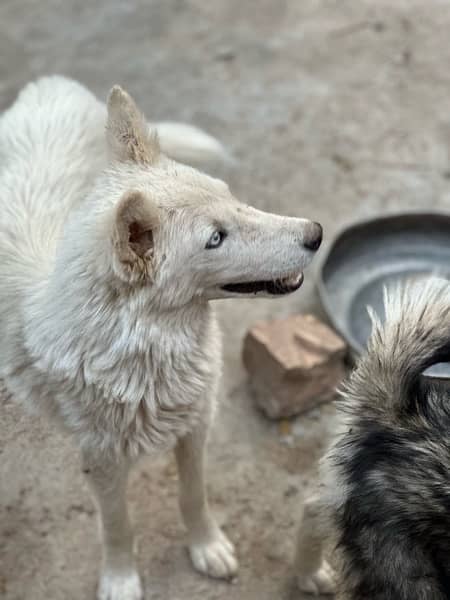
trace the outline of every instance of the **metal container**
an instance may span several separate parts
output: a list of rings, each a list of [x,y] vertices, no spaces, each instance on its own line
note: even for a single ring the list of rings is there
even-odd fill
[[[450,279],[450,214],[418,212],[385,216],[355,223],[341,231],[333,241],[321,264],[318,281],[318,288],[321,300],[331,322],[349,344],[354,354],[359,354],[365,347],[370,331],[370,321],[366,306],[371,306],[383,319],[383,287],[414,278],[424,278],[435,275]],[[450,363],[441,363],[430,368],[424,375],[450,383]]]

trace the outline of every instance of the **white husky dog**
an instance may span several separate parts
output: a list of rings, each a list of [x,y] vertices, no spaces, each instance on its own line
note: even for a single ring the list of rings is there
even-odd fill
[[[125,492],[129,467],[139,456],[175,447],[179,470],[181,511],[188,531],[189,553],[196,569],[213,577],[231,578],[238,569],[233,547],[211,516],[205,492],[203,469],[205,443],[214,408],[221,363],[219,331],[208,300],[249,295],[279,296],[300,288],[303,271],[321,243],[321,226],[308,220],[270,215],[243,205],[232,196],[226,184],[168,158],[164,150],[173,157],[205,158],[220,151],[219,143],[191,127],[165,124],[152,131],[129,95],[118,86],[112,89],[106,107],[80,84],[61,77],[47,77],[26,86],[12,107],[0,118],[0,373],[14,397],[30,407],[52,414],[73,437],[81,450],[83,468],[100,509],[104,546],[103,566],[98,592],[100,600],[136,600],[142,598],[142,588],[133,557],[133,540],[126,508]]]

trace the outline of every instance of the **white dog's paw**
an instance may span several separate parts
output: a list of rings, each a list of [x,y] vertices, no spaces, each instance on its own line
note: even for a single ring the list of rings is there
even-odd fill
[[[194,568],[198,571],[213,578],[232,579],[236,576],[238,569],[238,563],[235,554],[235,550],[233,545],[221,530],[217,529],[208,541],[200,543],[191,543],[189,547],[189,552]]]
[[[101,577],[98,590],[97,600],[142,600],[143,594],[140,578],[136,571],[130,571],[127,573],[119,573],[111,571],[105,571]]]
[[[301,591],[314,595],[331,595],[335,593],[335,575],[333,569],[325,560],[320,568],[320,569],[311,575],[305,576],[298,576],[297,578],[298,586]]]

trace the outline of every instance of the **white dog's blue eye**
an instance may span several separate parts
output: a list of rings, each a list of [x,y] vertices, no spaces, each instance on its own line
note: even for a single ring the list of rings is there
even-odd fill
[[[216,230],[212,235],[206,245],[206,249],[211,249],[219,247],[222,243],[226,236],[226,234],[222,231]]]

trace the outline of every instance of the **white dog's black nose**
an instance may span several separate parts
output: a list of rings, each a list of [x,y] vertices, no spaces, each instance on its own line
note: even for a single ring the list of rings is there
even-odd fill
[[[303,243],[304,247],[310,250],[315,251],[320,247],[322,240],[323,233],[322,226],[316,222],[312,222],[307,228],[304,237]]]

